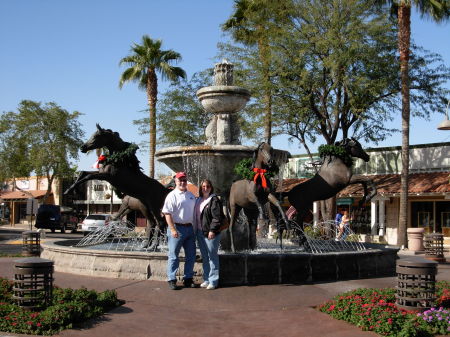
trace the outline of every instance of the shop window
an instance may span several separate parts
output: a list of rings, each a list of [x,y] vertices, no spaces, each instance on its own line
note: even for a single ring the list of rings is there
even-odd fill
[[[433,210],[434,202],[430,201],[425,201],[421,202],[411,202],[411,227],[428,227],[433,225]]]
[[[94,186],[94,191],[104,191],[105,189],[105,185],[101,184],[97,184],[95,185]]]
[[[444,227],[450,227],[450,212],[442,212],[441,215],[441,226]]]
[[[419,227],[429,227],[431,224],[431,220],[432,216],[431,212],[425,212],[421,211],[417,213],[418,222],[417,222]]]

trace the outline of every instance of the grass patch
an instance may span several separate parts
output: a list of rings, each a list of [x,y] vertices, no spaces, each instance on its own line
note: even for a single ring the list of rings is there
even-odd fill
[[[0,258],[3,257],[25,257],[20,253],[8,253],[0,252]]]
[[[99,316],[115,307],[124,304],[117,297],[116,292],[109,290],[102,292],[97,292],[93,290],[88,290],[84,288],[75,290],[68,288],[66,289],[54,287],[52,304],[48,307],[36,312],[23,310],[22,308],[16,305],[12,299],[12,290],[13,282],[0,276],[0,331],[15,333],[41,335],[54,335],[62,330],[72,328],[74,325]]]
[[[319,306],[318,310],[328,314],[337,319],[345,321],[357,326],[366,331],[373,331],[378,334],[385,336],[400,337],[420,337],[450,334],[450,295],[450,282],[446,281],[439,281],[436,285],[438,299],[435,307],[420,313],[398,309],[395,304],[395,289],[391,288],[381,289],[359,289],[341,294],[336,296],[331,300]]]

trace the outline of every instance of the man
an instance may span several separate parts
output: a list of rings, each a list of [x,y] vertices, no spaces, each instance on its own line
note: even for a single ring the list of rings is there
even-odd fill
[[[182,246],[185,254],[184,275],[184,287],[195,287],[193,280],[193,270],[195,261],[196,253],[195,237],[192,224],[195,204],[195,196],[187,190],[187,178],[185,172],[178,172],[175,176],[175,189],[168,194],[165,200],[162,211],[168,225],[168,260],[167,271],[169,288],[173,290],[178,289],[176,282],[176,275],[179,265],[179,253]]]

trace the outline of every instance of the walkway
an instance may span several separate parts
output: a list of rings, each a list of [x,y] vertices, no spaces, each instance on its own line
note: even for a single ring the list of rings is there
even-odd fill
[[[139,281],[90,277],[56,272],[55,277],[55,284],[61,287],[70,287],[75,288],[84,287],[101,291],[108,289],[116,289],[119,298],[127,301],[124,305],[113,310],[100,319],[89,322],[85,327],[63,331],[57,336],[66,337],[108,337],[189,336],[259,337],[263,336],[292,337],[306,336],[310,337],[321,336],[345,337],[378,336],[371,332],[364,332],[356,327],[344,322],[335,320],[325,314],[319,312],[313,308],[342,292],[362,287],[395,287],[395,277],[344,281],[339,282],[304,285],[273,285],[220,288],[213,291],[202,289],[184,289],[177,291],[170,291],[165,282],[151,281]],[[13,261],[18,258],[0,258],[0,276],[13,278]],[[450,264],[440,264],[437,280],[450,280]],[[21,336],[12,334],[0,334],[0,336]]]

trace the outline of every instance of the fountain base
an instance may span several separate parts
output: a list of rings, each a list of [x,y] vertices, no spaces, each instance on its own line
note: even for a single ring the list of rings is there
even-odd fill
[[[372,244],[365,244],[368,249],[364,251],[355,251],[315,254],[303,252],[245,253],[228,253],[220,254],[220,286],[228,286],[270,284],[298,284],[314,282],[326,282],[350,279],[394,276],[398,249],[388,248],[382,245]],[[41,257],[53,260],[56,271],[92,276],[142,280],[149,279],[153,280],[166,281],[167,254],[163,252],[126,252],[72,247],[79,241],[75,240],[55,240],[42,243],[43,250]],[[195,265],[196,282],[202,282],[202,260],[198,258]],[[183,267],[183,257],[179,266]]]

